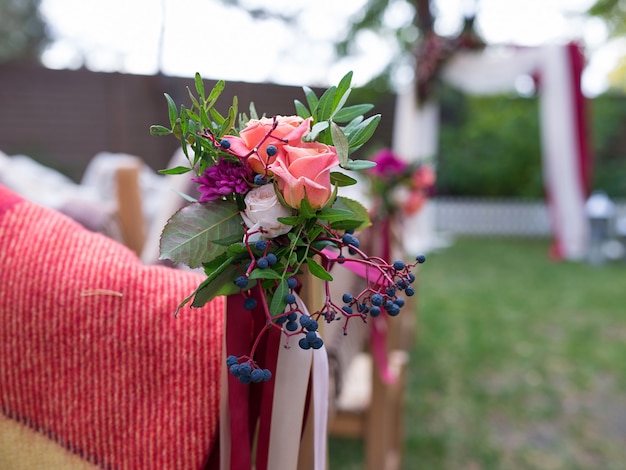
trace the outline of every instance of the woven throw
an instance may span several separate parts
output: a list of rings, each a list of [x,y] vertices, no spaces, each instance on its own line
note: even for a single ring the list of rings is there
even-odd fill
[[[199,275],[161,266],[145,266],[125,247],[101,235],[87,231],[67,217],[22,199],[0,185],[0,406],[0,467],[21,468],[53,468],[57,457],[52,449],[37,454],[37,446],[43,442],[55,444],[50,448],[66,453],[75,461],[106,469],[205,469],[217,438],[218,426],[224,302],[221,297],[199,309],[183,309],[175,319],[174,313],[179,302],[192,292],[202,279]]]

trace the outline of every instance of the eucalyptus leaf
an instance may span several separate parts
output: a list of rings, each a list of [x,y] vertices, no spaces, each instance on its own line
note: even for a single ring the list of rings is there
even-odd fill
[[[334,86],[329,87],[321,97],[317,106],[313,114],[315,119],[319,122],[329,120],[333,112],[334,108],[334,100],[337,88]]]
[[[211,117],[215,122],[218,126],[222,126],[226,119],[223,115],[222,115],[214,108],[210,108],[209,111]]]
[[[225,80],[219,80],[212,89],[207,99],[206,108],[212,108],[224,89],[225,87]]]
[[[259,118],[254,102],[250,102],[249,106],[250,118],[251,119],[253,119],[258,120]]]
[[[342,165],[343,168],[356,171],[368,169],[372,168],[376,166],[376,162],[365,160],[353,160],[349,159],[344,166]]]
[[[179,175],[187,173],[192,170],[190,169],[192,168],[182,166],[178,166],[173,168],[160,170],[159,169],[158,173],[166,175]]]
[[[174,101],[169,94],[165,93],[164,94],[164,95],[167,101],[168,107],[168,111],[170,123],[170,124],[173,128],[178,118],[178,113],[176,105]]]
[[[311,131],[304,137],[308,141],[312,141],[316,140],[320,132],[321,132],[329,127],[329,121],[320,121],[322,122],[318,122],[312,126]]]
[[[317,96],[314,91],[310,88],[306,86],[303,87],[303,88],[308,106],[314,116],[316,112],[314,112],[318,105],[319,100],[318,100]]]
[[[333,121],[341,123],[349,122],[355,118],[361,116],[369,111],[375,107],[371,104],[359,104],[357,105],[349,106],[341,109],[336,112],[333,116]]]
[[[334,119],[334,116],[342,109],[346,102],[352,90],[348,89],[339,100],[335,99],[335,101],[332,113],[330,117],[330,119]]]
[[[347,124],[343,129],[344,133],[347,135],[349,135],[357,129],[359,125],[363,122],[364,118],[364,116],[362,115],[358,115]]]
[[[192,102],[193,107],[198,108],[198,109],[202,107],[201,106],[198,100],[194,95],[190,89],[191,88],[187,87],[188,94],[190,99]]]
[[[335,148],[339,160],[340,166],[344,166],[347,163],[349,155],[349,144],[348,140],[346,136],[339,126],[335,123],[331,122],[330,130],[333,144]]]
[[[164,126],[160,125],[154,125],[150,126],[150,131],[151,135],[159,136],[168,135],[172,133],[172,130]]]
[[[349,94],[351,90],[350,88],[353,75],[354,72],[350,71],[344,75],[337,86],[337,91],[335,96],[334,109],[336,110],[341,108],[346,101]]]
[[[182,208],[172,216],[166,225],[161,236],[160,259],[169,259],[176,263],[182,263],[192,268],[199,267],[203,263],[216,257],[226,251],[227,247],[216,244],[214,241],[238,235],[242,238],[244,232],[241,223],[241,218],[236,203],[229,201],[214,201],[210,204],[200,203],[192,203]]]
[[[196,73],[194,79],[196,92],[197,92],[201,100],[204,101],[205,96],[205,92],[204,85],[201,75],[198,73]]]
[[[381,114],[377,114],[366,119],[361,123],[358,126],[348,137],[349,147],[350,145],[350,151],[354,151],[368,141],[375,131],[381,118]]]
[[[294,100],[295,110],[296,108],[296,114],[300,117],[304,119],[311,117],[311,114],[308,108],[302,102],[298,100]]]

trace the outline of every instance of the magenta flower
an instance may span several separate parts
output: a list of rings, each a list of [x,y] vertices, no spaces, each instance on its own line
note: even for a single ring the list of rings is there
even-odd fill
[[[238,163],[221,158],[217,164],[206,169],[204,173],[200,177],[192,178],[192,181],[198,184],[198,189],[201,194],[199,201],[204,202],[214,201],[226,195],[235,193],[240,194],[246,194],[250,189],[246,179],[247,173],[245,168]]]
[[[376,154],[372,159],[372,161],[376,162],[377,166],[369,170],[372,174],[379,176],[395,175],[399,175],[406,171],[408,167],[407,163],[401,160],[389,149],[383,149]]]

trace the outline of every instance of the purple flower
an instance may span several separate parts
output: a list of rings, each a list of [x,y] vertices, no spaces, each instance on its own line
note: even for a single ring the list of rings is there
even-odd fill
[[[226,195],[234,193],[241,194],[246,194],[250,189],[246,179],[247,173],[244,167],[237,162],[231,161],[224,159],[220,159],[218,163],[211,167],[207,168],[202,176],[196,178],[192,178],[192,181],[198,184],[198,189],[201,194],[199,201],[204,202],[214,201]]]
[[[371,173],[378,176],[395,175],[400,175],[408,168],[408,164],[400,159],[389,149],[382,149],[371,159],[378,164],[370,170]]]

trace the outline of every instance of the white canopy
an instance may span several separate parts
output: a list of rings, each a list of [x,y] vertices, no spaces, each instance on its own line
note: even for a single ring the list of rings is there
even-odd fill
[[[576,44],[553,45],[531,48],[508,47],[488,48],[479,52],[457,52],[446,64],[441,76],[445,81],[466,92],[477,94],[495,94],[513,90],[520,76],[531,76],[538,80],[540,95],[540,111],[544,182],[554,238],[554,254],[557,258],[582,259],[587,249],[588,227],[584,207],[588,189],[589,158],[584,118],[584,104],[580,84],[583,62],[581,51]],[[436,103],[428,102],[418,106],[414,93],[414,86],[398,97],[394,143],[394,150],[409,161],[433,157],[437,154],[438,129],[438,113]],[[429,238],[424,229],[426,213],[418,224],[420,235]]]

